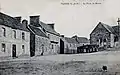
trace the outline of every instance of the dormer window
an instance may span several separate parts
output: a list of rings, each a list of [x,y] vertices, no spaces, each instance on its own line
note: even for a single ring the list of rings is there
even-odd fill
[[[22,32],[22,39],[25,40],[25,34],[26,33]]]
[[[6,30],[3,26],[2,28],[2,34],[5,38],[6,36]]]

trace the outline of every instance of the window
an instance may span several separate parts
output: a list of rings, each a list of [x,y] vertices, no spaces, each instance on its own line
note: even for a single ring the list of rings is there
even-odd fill
[[[50,34],[48,34],[49,39],[50,38]]]
[[[4,27],[2,27],[2,34],[5,38],[6,34],[6,31]]]
[[[52,49],[54,49],[54,46],[52,44]]]
[[[117,42],[118,41],[118,37],[116,35],[114,38],[114,42]]]
[[[25,34],[26,33],[22,32],[22,39],[25,40]]]
[[[13,30],[13,35],[16,40],[16,32],[17,31]]]
[[[104,39],[104,42],[106,42],[106,39]]]
[[[6,46],[3,42],[2,44],[2,50],[1,48],[2,52],[5,52]]]
[[[25,52],[25,46],[23,44],[22,47],[23,52]]]

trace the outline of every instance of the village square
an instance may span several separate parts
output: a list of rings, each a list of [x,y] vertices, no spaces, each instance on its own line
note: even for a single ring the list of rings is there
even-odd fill
[[[120,73],[120,61],[118,60],[120,56],[120,47],[119,43],[120,39],[120,18],[116,21],[118,24],[114,26],[108,25],[101,22],[96,23],[95,27],[89,35],[90,35],[90,39],[86,38],[87,37],[82,37],[78,35],[74,35],[70,37],[67,37],[57,32],[56,31],[54,26],[57,24],[53,23],[47,24],[40,20],[40,15],[37,15],[29,16],[29,22],[25,19],[21,20],[22,16],[13,17],[4,13],[0,12],[0,64],[0,75],[91,75],[95,74],[98,75],[108,75],[110,74],[115,75],[119,75]],[[106,71],[102,70],[103,65],[107,67]]]

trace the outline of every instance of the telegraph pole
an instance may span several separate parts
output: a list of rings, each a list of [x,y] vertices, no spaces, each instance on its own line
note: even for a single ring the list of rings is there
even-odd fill
[[[118,21],[118,39],[120,42],[120,19],[119,17],[117,23]]]

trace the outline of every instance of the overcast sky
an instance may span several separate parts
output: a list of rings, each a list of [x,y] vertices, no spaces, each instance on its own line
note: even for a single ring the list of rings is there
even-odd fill
[[[27,19],[29,15],[40,15],[40,20],[46,23],[55,23],[55,30],[61,34],[64,34],[66,36],[70,36],[70,37],[74,35],[89,37],[90,32],[91,32],[98,23],[98,22],[102,21],[101,22],[111,25],[116,25],[117,23],[117,18],[119,18],[120,16],[120,0],[102,0],[102,4],[94,5],[74,5],[76,6],[68,5],[62,5],[60,2],[64,0],[0,0],[1,7],[1,11],[9,15],[14,16],[22,16]]]

